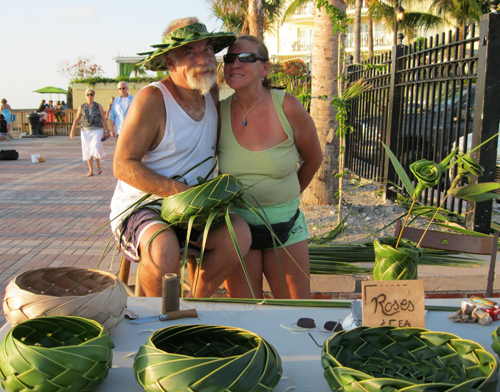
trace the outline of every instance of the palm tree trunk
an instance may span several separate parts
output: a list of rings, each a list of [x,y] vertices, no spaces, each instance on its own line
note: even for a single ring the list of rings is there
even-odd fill
[[[250,0],[248,6],[248,16],[249,34],[257,37],[262,40],[263,38],[264,13],[263,0]]]
[[[370,59],[373,55],[373,46],[374,48],[373,39],[373,21],[371,17],[368,17],[368,33],[367,31],[368,39],[368,56]]]
[[[361,43],[361,20],[362,0],[356,0],[355,4],[354,25],[354,48],[353,59],[354,63],[359,63],[361,59],[360,60],[361,47],[360,49]]]
[[[311,104],[311,115],[315,122],[324,157],[323,163],[303,195],[303,202],[310,204],[336,204],[335,194],[338,189],[338,179],[334,177],[338,172],[339,138],[335,136],[336,125],[335,112],[330,100],[325,100],[314,98]],[[337,84],[338,48],[337,36],[333,35],[333,28],[331,20],[323,8],[315,11],[312,59],[312,97],[324,95],[331,98],[338,94]],[[329,0],[329,3],[340,9],[345,10],[346,6],[342,0]]]

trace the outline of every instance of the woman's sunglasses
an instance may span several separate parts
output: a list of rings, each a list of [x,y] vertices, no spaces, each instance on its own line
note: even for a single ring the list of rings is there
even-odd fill
[[[241,53],[237,54],[235,53],[231,53],[223,56],[223,60],[225,64],[233,63],[236,59],[237,58],[242,63],[254,63],[258,60],[262,61],[266,61],[263,56],[260,55],[255,53]]]

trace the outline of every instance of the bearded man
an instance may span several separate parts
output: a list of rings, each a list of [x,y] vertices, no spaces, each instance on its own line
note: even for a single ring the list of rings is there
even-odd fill
[[[111,204],[111,226],[121,250],[127,259],[140,263],[139,276],[142,296],[161,296],[162,278],[166,273],[179,273],[182,244],[186,239],[186,231],[160,221],[159,211],[149,208],[138,209],[125,219],[129,212],[122,213],[146,194],[152,194],[155,198],[171,196],[184,191],[197,184],[197,176],[205,177],[213,165],[213,161],[208,161],[191,170],[194,166],[209,157],[214,157],[217,143],[217,116],[218,90],[216,82],[216,61],[215,54],[234,41],[236,37],[231,33],[209,33],[204,25],[195,18],[186,18],[172,21],[163,35],[163,44],[153,46],[157,50],[148,53],[144,63],[144,68],[156,71],[169,70],[170,76],[144,88],[134,97],[122,127],[116,148],[113,165],[114,175],[119,179]],[[240,262],[226,225],[221,224],[209,232],[198,282],[191,282],[193,291],[187,296],[210,297]],[[231,219],[241,251],[244,255],[249,249],[251,236],[245,221],[231,213]],[[190,244],[201,248],[202,232],[191,233]],[[172,177],[183,175],[184,182],[174,181]]]

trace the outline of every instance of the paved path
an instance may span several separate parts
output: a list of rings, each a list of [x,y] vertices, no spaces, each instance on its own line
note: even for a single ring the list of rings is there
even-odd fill
[[[0,294],[4,292],[5,287],[14,276],[27,270],[44,267],[71,266],[95,268],[109,238],[111,233],[109,226],[109,205],[116,181],[112,173],[112,162],[116,139],[107,140],[103,145],[107,155],[102,163],[103,174],[86,177],[88,170],[87,163],[82,160],[80,140],[78,136],[73,142],[69,137],[57,136],[50,136],[46,138],[34,139],[21,139],[17,138],[10,142],[0,142],[0,149],[16,149],[21,157],[15,161],[0,161],[1,178],[0,183]],[[106,254],[101,265],[102,269],[110,270],[113,252],[111,248]],[[31,154],[39,154],[45,159],[44,163],[31,163]],[[117,272],[119,265],[119,256],[114,258],[111,270]],[[97,233],[102,226],[106,227]]]

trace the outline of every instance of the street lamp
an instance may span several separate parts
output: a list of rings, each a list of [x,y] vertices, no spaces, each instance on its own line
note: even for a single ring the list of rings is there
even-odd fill
[[[394,14],[394,32],[393,45],[397,45],[397,39],[399,23],[403,21],[404,17],[404,13],[405,11],[403,7],[401,5],[398,0],[395,1]]]

